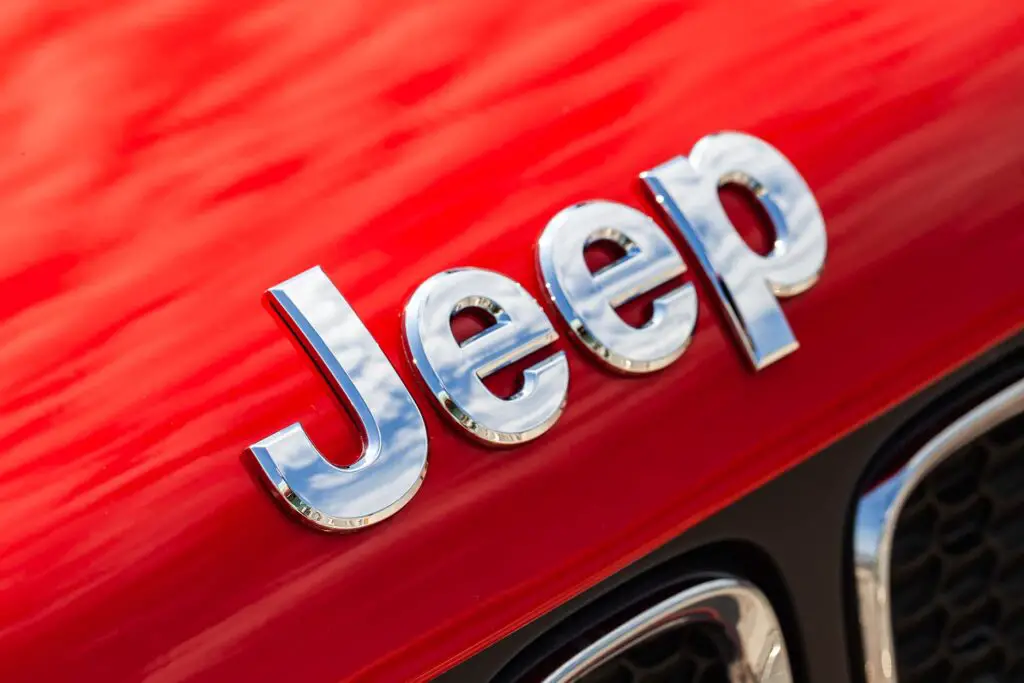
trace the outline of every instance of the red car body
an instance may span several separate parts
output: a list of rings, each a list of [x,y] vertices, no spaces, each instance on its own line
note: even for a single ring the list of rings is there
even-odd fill
[[[1016,3],[853,0],[825,3],[796,0],[746,7],[724,2],[470,2],[315,3],[198,1],[42,3],[19,0],[0,9],[0,220],[0,436],[0,680],[12,681],[426,680],[613,573],[1021,328],[1024,306],[1024,24]],[[572,202],[605,197],[654,213],[636,176],[720,129],[750,132],[780,149],[808,180],[826,219],[830,253],[814,288],[782,304],[802,348],[761,373],[750,369],[684,249],[701,301],[695,341],[678,362],[646,378],[617,377],[594,364],[557,324],[572,369],[567,410],[549,433],[532,443],[501,452],[470,442],[430,406],[401,345],[400,310],[420,281],[445,268],[474,265],[508,274],[539,298],[534,245],[548,218]],[[243,454],[247,445],[300,420],[326,455],[343,464],[358,453],[358,434],[261,296],[268,287],[319,263],[353,306],[418,400],[430,437],[430,469],[421,491],[397,516],[359,534],[327,535],[299,525],[271,501]]]

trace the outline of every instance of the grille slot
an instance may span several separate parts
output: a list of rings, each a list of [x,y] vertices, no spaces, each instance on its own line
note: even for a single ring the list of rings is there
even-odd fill
[[[738,579],[722,578],[701,583],[682,591],[627,620],[597,639],[542,678],[543,683],[663,683],[669,681],[684,683],[745,683],[753,680],[792,683],[790,665],[778,620],[767,598],[754,586]]]
[[[999,436],[994,430],[955,452],[920,482],[909,498],[900,515],[894,539],[891,574],[893,631],[898,677],[902,683],[921,683],[947,679],[1007,681],[1024,679],[1024,423],[1007,424]]]
[[[1024,681],[1024,413],[1024,382],[1018,382],[960,418],[928,443],[905,466],[860,499],[855,531],[856,577],[868,683],[930,683],[938,681],[1002,683]]]
[[[579,683],[662,683],[669,681],[676,683],[731,683],[729,668],[736,656],[721,628],[710,624],[694,624],[670,629],[635,646],[579,679]]]

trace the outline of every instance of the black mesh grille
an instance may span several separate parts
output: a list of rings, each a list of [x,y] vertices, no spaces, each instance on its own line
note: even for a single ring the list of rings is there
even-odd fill
[[[581,679],[581,683],[730,683],[729,665],[733,657],[723,633],[719,627],[703,624],[692,624],[670,630],[644,641]]]
[[[891,566],[893,633],[899,683],[971,682],[1004,683],[1024,681],[1024,415],[1005,423],[948,457],[919,484],[904,507],[896,527]]]
[[[726,576],[721,574],[687,573],[677,563],[668,562],[615,589],[571,615],[528,645],[495,676],[489,683],[541,683],[566,662],[593,645],[619,627],[684,590]],[[691,615],[686,623],[654,633],[655,623],[646,624],[641,621],[638,642],[625,651],[579,678],[580,683],[731,683],[730,671],[739,654],[734,643],[721,623],[705,615],[695,620]],[[729,551],[733,559],[741,558],[748,567],[760,568],[759,557],[730,544]]]

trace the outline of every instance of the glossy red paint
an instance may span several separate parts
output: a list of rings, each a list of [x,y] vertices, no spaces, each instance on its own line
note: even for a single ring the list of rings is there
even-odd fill
[[[745,11],[728,2],[546,2],[449,0],[363,4],[146,0],[52,3],[18,0],[0,6],[0,283],[0,378],[0,680],[217,680],[424,680],[600,580],[1022,326],[1024,237],[1024,24],[1015,3],[998,0],[948,4],[940,13],[931,0],[783,0]],[[571,386],[567,412],[549,434],[532,444],[499,453],[470,443],[439,418],[416,387],[431,437],[430,470],[420,494],[395,518],[362,534],[328,537],[293,523],[259,487],[241,457],[246,445],[298,419],[339,462],[355,455],[355,435],[316,375],[260,303],[264,289],[319,262],[352,303],[409,385],[416,381],[400,347],[399,309],[418,283],[440,269],[469,264],[503,271],[539,296],[533,245],[548,217],[571,202],[599,196],[646,208],[636,174],[687,149],[702,135],[726,128],[758,134],[788,155],[816,192],[829,229],[829,259],[819,285],[783,305],[803,348],[757,375],[746,368],[704,289],[694,344],[676,365],[644,380],[610,376],[571,347]]]

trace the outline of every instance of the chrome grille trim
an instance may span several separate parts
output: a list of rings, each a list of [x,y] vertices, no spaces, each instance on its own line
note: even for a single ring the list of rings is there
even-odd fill
[[[635,646],[670,629],[688,624],[711,623],[721,627],[735,649],[736,657],[730,668],[730,680],[734,683],[793,683],[788,655],[779,622],[766,596],[752,584],[738,579],[727,578],[708,581],[689,588],[659,603],[627,621],[584,649],[544,679],[543,683],[572,683]]]
[[[1024,380],[1020,380],[965,414],[943,430],[910,458],[908,462],[882,483],[863,495],[858,502],[854,522],[854,572],[858,611],[867,683],[898,683],[895,663],[889,590],[892,548],[898,521],[903,508],[918,484],[940,464],[963,447],[1000,424],[1024,412]]]

